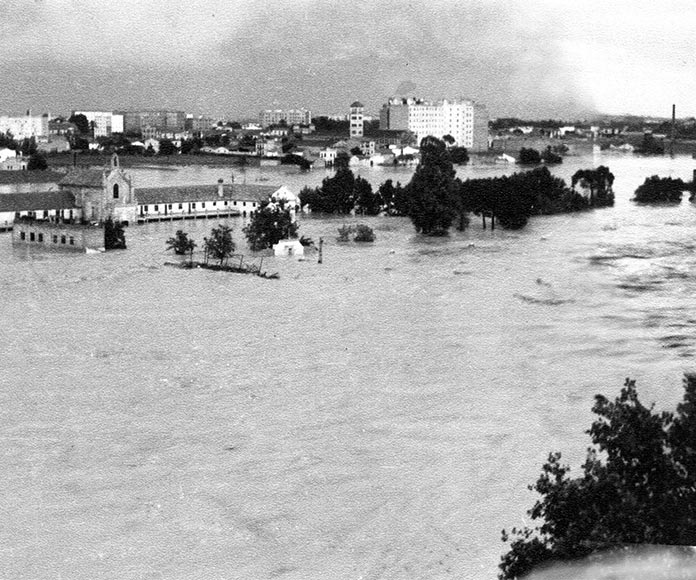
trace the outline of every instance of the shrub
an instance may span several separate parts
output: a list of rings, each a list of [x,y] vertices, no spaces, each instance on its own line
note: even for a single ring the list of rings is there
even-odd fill
[[[643,184],[636,189],[633,201],[641,203],[680,203],[683,191],[687,188],[682,180],[668,177],[662,178],[654,175],[645,180]]]
[[[358,224],[355,228],[355,234],[354,241],[359,242],[371,242],[375,241],[375,235],[373,230],[368,226],[364,224]]]

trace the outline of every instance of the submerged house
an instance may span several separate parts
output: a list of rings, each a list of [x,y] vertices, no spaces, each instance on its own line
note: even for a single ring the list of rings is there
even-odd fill
[[[110,224],[127,224],[135,222],[136,206],[130,177],[120,168],[118,157],[114,154],[109,168],[99,169],[75,169],[58,182],[59,190],[39,193],[7,194],[0,196],[0,223],[5,229],[12,229],[12,243],[49,245],[79,250],[103,250],[109,246]],[[11,228],[8,223],[11,218],[12,222]]]

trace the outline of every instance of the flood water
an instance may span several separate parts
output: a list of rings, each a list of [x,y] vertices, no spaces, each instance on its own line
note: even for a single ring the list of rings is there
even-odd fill
[[[165,240],[183,227],[199,244],[217,222],[173,222],[128,227],[128,250],[93,256],[13,248],[9,234],[0,234],[2,365],[0,373],[0,577],[26,580],[73,579],[494,579],[503,549],[499,530],[522,525],[535,497],[529,490],[549,452],[559,450],[576,469],[584,459],[594,394],[617,395],[626,377],[636,378],[642,401],[670,410],[681,397],[681,374],[694,368],[696,352],[696,208],[686,200],[673,207],[640,207],[629,201],[636,187],[650,174],[691,179],[694,160],[608,155],[568,159],[555,172],[568,180],[577,169],[606,164],[616,174],[616,207],[579,214],[533,218],[523,231],[483,230],[477,218],[468,230],[443,239],[420,239],[406,218],[359,218],[377,231],[374,245],[336,244],[336,228],[357,219],[301,217],[300,234],[325,239],[324,263],[265,257],[263,270],[280,272],[280,280],[166,267]],[[132,170],[136,186],[218,181],[220,169],[189,167],[174,171]],[[325,175],[256,169],[234,175],[236,182],[261,180],[298,190],[303,184],[317,185]],[[360,170],[375,186],[388,177],[408,182],[408,170]],[[514,170],[482,165],[459,170],[462,177],[491,175]],[[242,218],[229,219],[243,251]]]

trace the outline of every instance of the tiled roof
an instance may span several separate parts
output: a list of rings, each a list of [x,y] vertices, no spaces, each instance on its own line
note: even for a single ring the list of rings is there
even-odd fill
[[[103,178],[104,170],[100,169],[77,169],[69,172],[64,178],[60,180],[59,184],[67,186],[96,187],[103,187]]]
[[[29,211],[46,210],[69,209],[76,208],[74,195],[72,193],[63,191],[50,191],[48,192],[18,193],[6,194],[0,194],[0,212],[10,212]]]
[[[228,184],[223,186],[223,197],[218,196],[218,185],[169,186],[171,187],[141,188],[135,188],[135,197],[138,204],[173,203],[222,200],[243,201],[254,201],[259,202],[267,200],[279,187],[250,184]]]

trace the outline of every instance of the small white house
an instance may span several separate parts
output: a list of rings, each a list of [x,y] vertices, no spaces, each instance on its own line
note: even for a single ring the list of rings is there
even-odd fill
[[[298,239],[287,239],[285,240],[281,240],[273,246],[274,255],[278,257],[284,256],[299,257],[304,255],[304,248]]]

